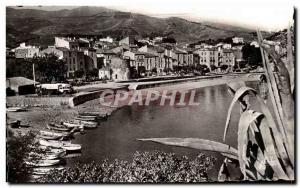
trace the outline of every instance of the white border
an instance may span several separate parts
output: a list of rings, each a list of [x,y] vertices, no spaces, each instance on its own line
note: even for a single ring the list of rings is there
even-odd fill
[[[1,129],[0,133],[1,147],[0,162],[1,160],[0,181],[0,187],[8,187],[13,185],[7,185],[5,175],[6,171],[5,150],[6,146],[5,145],[5,104],[5,70],[6,72],[5,66],[6,56],[5,52],[6,42],[6,34],[5,25],[6,21],[5,10],[6,6],[13,5],[55,5],[59,6],[68,5],[77,6],[81,5],[85,6],[89,5],[106,6],[123,6],[130,3],[133,7],[136,4],[141,4],[142,1],[146,5],[157,3],[161,4],[161,6],[165,6],[172,7],[174,1],[178,4],[175,4],[183,9],[190,3],[195,2],[195,0],[147,0],[143,1],[137,0],[128,0],[130,1],[122,0],[102,0],[98,1],[94,0],[88,0],[90,1],[82,0],[71,1],[63,0],[29,0],[25,1],[17,0],[1,0],[0,15],[1,31],[0,40],[2,45],[0,57],[2,58],[0,62],[3,68],[0,68],[1,86],[0,95],[1,111],[0,115],[1,121]],[[300,1],[294,0],[247,0],[245,2],[254,2],[258,5],[263,4],[269,6],[271,6],[277,3],[285,3],[293,5],[299,9],[299,3]],[[228,5],[233,6],[244,6],[245,0],[242,1],[240,0],[214,0],[214,3],[219,3],[223,4],[228,7]],[[299,57],[299,36],[297,36],[297,49],[298,59]],[[150,187],[160,187],[165,185],[150,185]],[[33,185],[20,185],[17,187],[28,187]],[[268,186],[266,185],[257,185],[253,185],[257,187]],[[300,128],[297,128],[297,133],[298,137],[300,134],[299,132]],[[57,187],[63,187],[63,185],[50,185]],[[91,185],[80,185],[80,187],[86,187]],[[299,74],[299,64],[297,67],[297,71]],[[297,91],[297,97],[299,102],[299,94]],[[209,185],[210,187],[214,187],[219,185]],[[299,28],[299,15],[298,16],[298,30]],[[299,182],[299,170],[297,178]],[[179,185],[185,187],[191,185]],[[299,88],[299,81],[297,84],[297,88]],[[299,110],[298,108],[297,117],[299,114]],[[120,186],[118,185],[108,185],[111,186]],[[285,187],[287,185],[279,185]],[[299,164],[299,159],[296,163]],[[226,186],[231,186],[231,183]],[[240,186],[239,184],[233,186]],[[206,185],[200,185],[201,186],[208,186]],[[102,186],[108,186],[106,185],[99,185]],[[130,184],[125,186],[131,186]],[[139,184],[134,186],[140,186]],[[269,187],[274,185],[268,185]],[[267,9],[269,7],[264,7]]]

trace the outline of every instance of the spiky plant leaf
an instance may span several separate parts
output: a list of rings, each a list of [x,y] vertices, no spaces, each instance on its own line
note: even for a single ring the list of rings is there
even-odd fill
[[[231,117],[232,110],[234,106],[234,104],[244,96],[249,90],[253,90],[252,88],[246,87],[240,87],[235,93],[233,100],[232,100],[228,110],[227,117],[225,125],[225,128],[223,137],[223,141],[225,141],[229,125]]]
[[[145,138],[143,139],[138,139],[136,140],[145,141],[150,141],[159,143],[167,145],[175,146],[188,147],[190,148],[202,150],[220,152],[218,153],[224,154],[228,156],[235,157],[232,159],[238,159],[237,149],[234,148],[226,144],[221,143],[219,142],[202,139],[196,138]]]
[[[248,165],[248,162],[246,154],[247,150],[248,140],[248,131],[251,124],[258,118],[264,114],[250,110],[246,110],[248,111],[243,112],[241,116],[239,121],[238,132],[238,150],[239,162],[241,171],[244,175],[244,178],[247,178],[246,171],[246,165]]]
[[[224,139],[226,136],[230,120],[231,112],[233,107],[236,102],[237,101],[241,99],[245,94],[250,92],[254,94],[257,100],[258,101],[263,114],[265,115],[267,123],[266,126],[270,129],[271,127],[272,134],[274,142],[273,143],[269,142],[266,143],[270,144],[274,144],[273,145],[268,147],[274,148],[272,147],[276,148],[287,172],[289,178],[292,179],[294,178],[294,173],[293,168],[291,165],[290,159],[285,148],[286,148],[284,143],[283,142],[282,136],[278,130],[276,126],[276,124],[268,108],[262,99],[259,97],[254,89],[247,87],[240,87],[236,92],[234,98],[231,103],[229,108],[228,113],[227,119],[224,132]],[[280,167],[274,166],[277,170],[281,177],[285,178],[283,174],[280,169]],[[275,164],[279,165],[276,161],[275,163],[272,163],[272,165]],[[262,134],[264,139],[265,135]],[[273,153],[270,150],[271,154]]]

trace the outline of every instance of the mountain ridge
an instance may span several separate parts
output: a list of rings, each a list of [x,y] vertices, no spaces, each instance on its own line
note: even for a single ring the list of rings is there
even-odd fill
[[[234,36],[244,37],[246,41],[254,40],[253,30],[224,24],[218,24],[206,22],[197,22],[178,17],[158,18],[136,13],[127,12],[110,9],[103,7],[94,7],[85,6],[72,9],[66,9],[51,11],[31,9],[15,9],[11,7],[7,7],[6,11],[7,19],[7,35],[11,35],[7,39],[8,46],[12,46],[24,40],[30,43],[38,43],[39,39],[50,37],[57,35],[80,34],[85,35],[110,35],[114,37],[123,36],[130,36],[138,38],[149,36],[164,36],[173,37],[179,42],[185,42],[189,43],[201,40],[211,39],[226,38]],[[25,38],[27,33],[30,39]],[[35,42],[32,38],[38,39]],[[20,31],[20,36],[17,35]],[[15,32],[9,33],[13,30]]]

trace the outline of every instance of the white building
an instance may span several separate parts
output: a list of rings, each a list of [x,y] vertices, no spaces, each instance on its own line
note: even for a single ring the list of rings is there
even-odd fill
[[[78,41],[74,38],[70,38],[69,36],[69,38],[59,37],[55,37],[55,47],[61,47],[69,49],[79,49],[79,45]]]
[[[237,44],[242,43],[244,43],[244,39],[240,37],[236,37],[232,38],[233,43]]]
[[[25,43],[21,43],[20,46],[14,49],[15,53],[15,57],[18,58],[33,58],[34,56],[38,56],[39,54],[39,48],[35,46],[26,46],[26,44]]]
[[[101,42],[106,42],[113,43],[113,38],[109,37],[105,37],[107,38],[102,38],[98,40]]]
[[[100,69],[99,70],[99,79],[106,79],[110,80],[111,78],[111,71],[110,67],[106,66],[107,67],[104,67]]]

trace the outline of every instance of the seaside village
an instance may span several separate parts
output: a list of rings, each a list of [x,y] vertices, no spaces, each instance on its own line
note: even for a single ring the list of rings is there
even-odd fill
[[[254,74],[263,70],[258,66],[254,69],[248,66],[242,52],[242,48],[246,45],[259,51],[259,47],[256,42],[246,43],[243,38],[233,37],[227,42],[220,42],[214,45],[205,43],[185,44],[169,43],[162,37],[146,38],[133,42],[129,36],[119,40],[109,37],[97,39],[93,38],[55,37],[55,43],[51,46],[46,47],[31,46],[24,43],[13,49],[7,49],[7,61],[12,60],[14,68],[17,64],[28,63],[27,72],[28,77],[18,74],[24,70],[15,71],[15,77],[7,76],[7,96],[6,100],[7,110],[6,116],[8,128],[14,136],[16,131],[31,130],[37,131],[37,140],[41,148],[46,149],[46,154],[32,153],[43,158],[36,160],[31,160],[31,156],[25,161],[27,165],[34,168],[32,173],[35,178],[47,173],[54,168],[64,168],[61,164],[66,162],[65,158],[81,156],[81,146],[78,142],[70,143],[76,134],[85,134],[85,130],[98,127],[104,121],[109,121],[109,115],[122,106],[99,106],[99,98],[105,89],[120,90],[130,91],[130,85],[144,84],[145,88],[157,87],[166,84],[176,83],[216,78],[220,84],[224,79],[223,75],[231,74],[238,75],[247,73]],[[39,71],[45,71],[44,76],[51,75],[53,71],[53,67],[44,63],[53,61],[42,61],[43,58],[51,55],[56,63],[65,63],[67,70],[63,71],[63,80],[52,80],[45,83],[39,79],[35,79],[35,65],[41,66]],[[87,75],[91,70],[95,73],[94,79],[88,82]],[[83,80],[81,85],[76,85],[74,80]],[[63,95],[53,95],[58,93]],[[50,166],[53,168],[43,168]]]
[[[54,54],[60,59],[64,60],[67,66],[66,78],[73,78],[77,76],[76,72],[82,72],[81,78],[89,71],[93,70],[97,72],[98,79],[103,80],[120,81],[124,81],[136,78],[145,77],[190,74],[199,75],[203,75],[208,72],[222,73],[229,72],[241,72],[240,63],[244,61],[242,54],[242,48],[244,44],[243,38],[237,37],[233,37],[230,43],[221,42],[215,45],[211,45],[203,43],[192,45],[185,43],[181,44],[171,43],[163,43],[163,37],[156,37],[151,40],[148,37],[137,41],[139,45],[135,44],[131,38],[127,37],[117,41],[111,37],[101,38],[97,40],[93,38],[55,37],[55,44],[44,49],[37,46],[32,46],[22,43],[16,48],[7,50],[7,55],[16,58],[32,58],[36,56],[45,56],[49,54]],[[251,45],[258,47],[257,42],[252,42]]]
[[[26,165],[33,167],[33,176],[39,176],[47,173],[52,169],[43,167],[65,168],[58,165],[66,162],[65,158],[81,156],[81,144],[70,143],[76,133],[85,134],[85,130],[96,128],[111,115],[113,111],[121,106],[102,106],[95,102],[101,95],[104,89],[121,90],[130,90],[130,83],[145,83],[145,88],[154,87],[160,85],[202,79],[220,78],[224,74],[235,72],[239,74],[248,71],[240,66],[243,61],[242,49],[245,44],[243,38],[235,37],[231,38],[229,43],[220,42],[216,46],[203,43],[193,45],[169,43],[162,37],[156,37],[151,40],[146,38],[133,42],[129,36],[118,41],[109,37],[97,39],[66,37],[55,37],[55,42],[53,46],[49,46],[43,49],[37,46],[31,46],[24,43],[13,49],[7,49],[7,61],[18,62],[12,65],[15,76],[7,76],[7,96],[6,100],[7,110],[6,116],[8,128],[14,135],[16,131],[37,130],[37,139],[40,146],[46,150],[46,154],[33,153],[33,156],[43,157],[38,160],[25,159]],[[39,68],[46,75],[52,75],[53,69],[52,61],[66,64],[67,71],[63,71],[63,80],[52,80],[45,83],[35,77],[35,69]],[[87,76],[90,71],[94,72],[94,80],[87,81]],[[49,65],[41,59],[50,55],[55,58],[48,61]],[[20,72],[24,73],[25,65],[29,62],[26,73],[29,78],[24,77]],[[83,84],[79,85],[74,80],[82,80]],[[16,70],[17,63],[22,66],[20,70]],[[259,47],[254,41],[254,48]]]

